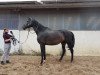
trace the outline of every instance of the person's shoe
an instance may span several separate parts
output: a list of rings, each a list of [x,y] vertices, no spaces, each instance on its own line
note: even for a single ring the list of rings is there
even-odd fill
[[[6,63],[10,63],[9,59],[8,61],[7,59]]]
[[[5,64],[4,61],[1,61],[1,64],[4,65]]]

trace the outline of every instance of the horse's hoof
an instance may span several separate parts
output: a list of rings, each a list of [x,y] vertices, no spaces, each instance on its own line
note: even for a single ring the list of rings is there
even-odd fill
[[[60,62],[63,60],[59,59],[59,63]]]
[[[40,66],[43,66],[43,63],[40,63]]]
[[[73,60],[70,62],[73,63]]]
[[[43,64],[44,63],[47,61],[43,60]]]

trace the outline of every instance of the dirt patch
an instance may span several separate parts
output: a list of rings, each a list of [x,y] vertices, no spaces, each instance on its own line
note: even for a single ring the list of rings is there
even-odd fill
[[[10,64],[2,65],[0,63],[0,75],[100,75],[100,57],[79,57],[81,56],[77,57],[74,57],[74,62],[72,63],[70,63],[70,57],[66,56],[64,58],[61,63],[60,61],[59,63],[58,59],[60,58],[57,56],[47,56],[47,58],[46,63],[42,66],[40,66],[40,56],[11,56],[11,62]]]

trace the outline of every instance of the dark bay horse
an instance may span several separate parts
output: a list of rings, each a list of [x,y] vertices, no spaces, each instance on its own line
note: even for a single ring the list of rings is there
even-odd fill
[[[73,60],[73,54],[74,50],[73,49],[75,42],[74,34],[72,32],[65,30],[53,30],[49,28],[44,26],[34,19],[29,18],[27,22],[23,27],[24,30],[28,28],[31,28],[32,27],[36,33],[37,35],[37,40],[40,45],[41,51],[41,64],[43,64],[46,59],[45,45],[56,45],[60,43],[61,43],[62,47],[62,54],[59,60],[61,61],[66,51],[65,46],[67,44],[69,49],[71,53],[71,63]]]

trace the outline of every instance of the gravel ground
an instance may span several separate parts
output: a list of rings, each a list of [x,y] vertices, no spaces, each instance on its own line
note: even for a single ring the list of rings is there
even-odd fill
[[[10,57],[11,61],[10,59],[11,63],[10,64],[2,65],[0,63],[0,75],[100,75],[100,57],[88,56],[80,56],[74,57],[74,62],[72,63],[70,63],[70,58],[69,56],[65,56],[63,60],[61,61],[63,62],[59,62],[58,59],[61,57],[57,56],[47,56],[47,59],[43,66],[40,66],[40,56],[19,56],[15,55],[17,56],[12,56]]]

